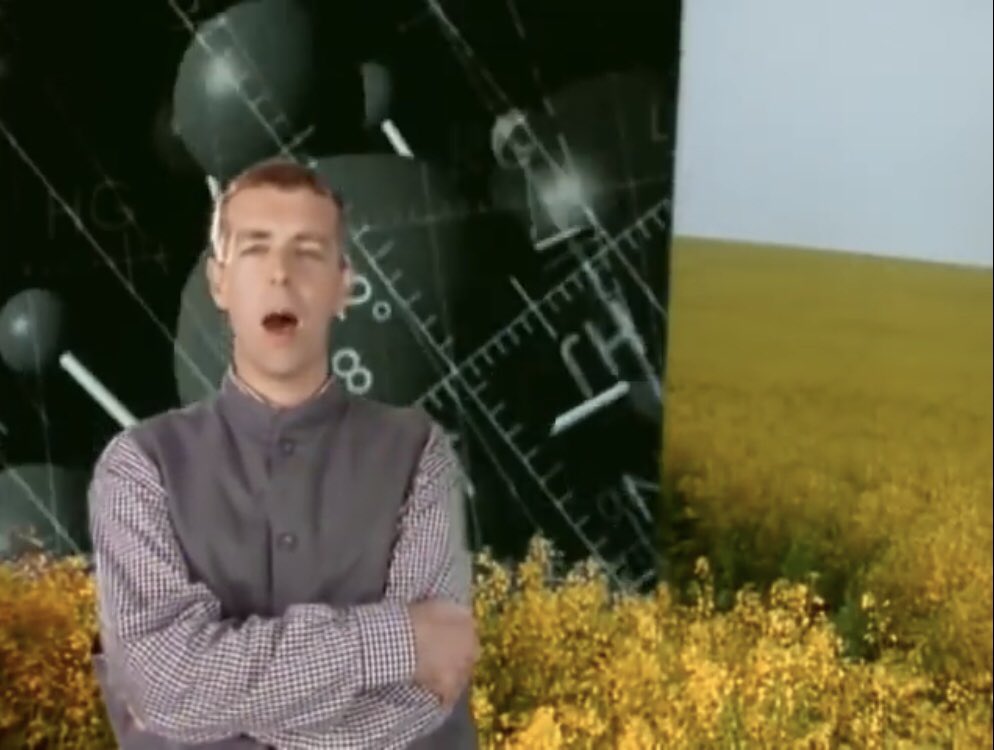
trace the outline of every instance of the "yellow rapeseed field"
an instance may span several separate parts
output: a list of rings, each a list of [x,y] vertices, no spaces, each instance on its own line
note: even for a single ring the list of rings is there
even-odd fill
[[[821,589],[836,608],[853,616],[856,601],[875,601],[881,618],[890,620],[890,637],[913,651],[913,657],[939,674],[990,685],[992,656],[992,271],[836,253],[767,248],[685,239],[674,244],[664,466],[670,481],[696,521],[698,538],[689,559],[705,553],[714,565],[720,586],[818,570]]]
[[[745,589],[727,612],[716,612],[712,603],[713,586],[707,563],[701,559],[694,568],[700,594],[690,603],[676,603],[665,585],[649,596],[611,594],[601,573],[593,565],[579,566],[563,581],[551,582],[553,550],[537,539],[528,558],[512,571],[483,556],[478,559],[474,605],[484,650],[475,675],[472,702],[484,750],[564,750],[568,748],[636,750],[735,748],[875,749],[894,748],[986,748],[992,744],[990,698],[953,683],[942,685],[903,660],[899,653],[871,665],[842,658],[840,637],[826,619],[823,602],[805,585],[779,581],[763,594]],[[94,632],[93,581],[79,560],[48,561],[36,558],[19,567],[0,566],[0,743],[2,750],[110,750],[113,746],[89,664],[89,645]]]

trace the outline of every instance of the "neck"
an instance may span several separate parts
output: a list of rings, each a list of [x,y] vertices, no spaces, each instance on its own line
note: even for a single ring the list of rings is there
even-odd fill
[[[242,361],[235,355],[232,368],[237,381],[249,390],[258,398],[273,406],[281,408],[290,408],[305,402],[319,392],[328,380],[329,372],[326,362],[290,376],[272,376],[260,371],[249,363]]]

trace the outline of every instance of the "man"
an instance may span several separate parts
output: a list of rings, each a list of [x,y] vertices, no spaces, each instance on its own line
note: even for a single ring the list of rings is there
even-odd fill
[[[328,328],[347,305],[350,284],[341,201],[312,171],[291,162],[273,161],[255,166],[233,180],[216,202],[207,272],[212,297],[231,323],[234,359],[218,394],[205,401],[155,417],[115,436],[96,463],[89,499],[102,651],[93,657],[111,722],[121,748],[412,748],[458,750],[477,747],[466,695],[478,647],[472,617],[457,462],[440,429],[419,409],[390,407],[351,395],[329,375]]]

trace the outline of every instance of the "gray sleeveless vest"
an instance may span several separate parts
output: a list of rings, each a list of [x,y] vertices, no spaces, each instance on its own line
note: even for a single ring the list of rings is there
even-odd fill
[[[159,469],[168,495],[169,512],[193,579],[206,584],[221,601],[225,617],[278,616],[293,603],[324,603],[337,606],[371,603],[382,600],[399,512],[431,426],[426,416],[415,410],[393,408],[352,396],[333,384],[324,393],[297,408],[277,412],[246,394],[227,377],[218,395],[182,410],[171,411],[142,423],[131,432],[140,447]],[[106,664],[118,660],[96,656],[94,662],[107,712],[121,749],[128,750],[259,750],[267,746],[246,737],[195,745],[181,744],[138,729],[127,715],[126,696],[118,694]],[[466,694],[462,697],[449,720],[433,733],[409,745],[409,750],[475,750],[478,742]],[[325,466],[320,473],[299,470],[307,466]],[[361,502],[373,496],[378,502]]]

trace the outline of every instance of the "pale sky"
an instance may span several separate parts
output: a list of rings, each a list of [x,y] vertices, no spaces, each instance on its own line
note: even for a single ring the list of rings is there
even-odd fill
[[[685,0],[675,195],[675,230],[679,234],[848,250],[992,267],[994,180],[992,176],[992,16],[990,0]]]

